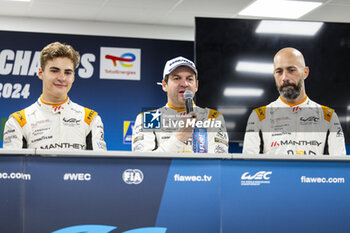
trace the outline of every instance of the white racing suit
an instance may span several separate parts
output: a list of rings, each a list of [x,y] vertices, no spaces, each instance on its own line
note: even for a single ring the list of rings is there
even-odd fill
[[[163,107],[152,112],[160,112],[160,117],[156,119],[161,123],[159,128],[153,129],[146,129],[147,127],[146,122],[144,122],[144,116],[147,112],[139,114],[136,119],[133,130],[132,143],[132,151],[139,152],[153,151],[160,152],[186,152],[193,153],[192,141],[192,137],[183,143],[175,137],[175,134],[179,129],[176,124],[182,117],[186,115],[186,109],[182,109],[174,108],[168,104]],[[197,122],[203,122],[205,121],[210,122],[210,126],[206,128],[207,134],[207,153],[228,153],[228,136],[226,130],[224,119],[221,113],[215,110],[206,108],[201,108],[194,105],[194,111],[197,116]],[[169,123],[174,122],[176,123]]]
[[[253,110],[249,118],[244,139],[243,150],[243,154],[256,154],[260,153],[281,155],[285,154],[292,155],[321,155],[326,154],[338,156],[346,154],[344,137],[341,125],[336,114],[333,109],[318,104],[312,101],[307,96],[304,101],[296,105],[290,105],[286,103],[280,97],[276,100],[268,105]]]
[[[34,104],[20,111],[11,114],[5,125],[3,145],[3,149],[19,149],[23,148],[42,149],[69,150],[106,150],[106,144],[104,140],[104,135],[103,124],[100,118],[95,111],[89,109],[72,102],[69,98],[61,104],[57,105],[48,104],[42,101],[41,96]]]

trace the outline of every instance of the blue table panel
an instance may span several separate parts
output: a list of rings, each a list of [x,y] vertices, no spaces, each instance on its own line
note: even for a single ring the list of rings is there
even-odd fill
[[[15,233],[22,232],[23,224],[23,212],[22,208],[23,204],[23,187],[25,183],[30,182],[30,176],[23,176],[23,157],[17,156],[0,156],[0,232],[9,233]]]
[[[222,219],[223,233],[228,233],[235,229],[239,229],[245,232],[326,232],[349,232],[350,226],[350,202],[349,195],[350,163],[339,162],[277,161],[225,161],[222,165]],[[339,178],[338,183],[321,183],[323,178]],[[252,176],[250,181],[244,174]]]
[[[346,162],[318,161],[239,160],[146,158],[90,158],[19,156],[0,156],[0,232],[13,233],[178,233],[283,232],[347,232],[350,227],[350,201],[349,197],[350,163]]]

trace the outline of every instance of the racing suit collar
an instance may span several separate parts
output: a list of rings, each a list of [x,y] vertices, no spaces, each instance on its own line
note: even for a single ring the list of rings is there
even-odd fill
[[[289,107],[293,107],[298,105],[302,105],[302,104],[307,102],[308,98],[308,96],[305,97],[301,102],[293,104],[287,102],[283,100],[281,96],[279,96],[279,100],[283,103],[289,106]]]
[[[42,99],[42,95],[41,95],[38,100],[37,102],[40,107],[48,111],[52,111],[54,113],[58,113],[62,111],[63,111],[64,107],[70,103],[68,95],[66,99],[66,100],[61,103],[57,104],[50,103],[46,102]]]
[[[167,102],[166,106],[172,109],[178,111],[176,112],[181,112],[186,111],[186,108],[177,108],[172,106],[168,103]],[[193,100],[193,106],[196,106],[194,102]]]
[[[41,103],[46,104],[44,105],[49,105],[53,107],[55,107],[65,104],[67,101],[68,103],[69,98],[67,95],[67,97],[63,102],[56,104],[45,102],[42,97],[42,95],[41,93],[39,100],[40,98]]]

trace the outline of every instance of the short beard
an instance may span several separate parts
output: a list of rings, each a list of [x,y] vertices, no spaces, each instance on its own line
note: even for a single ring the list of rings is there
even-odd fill
[[[277,87],[278,90],[281,96],[286,99],[293,100],[297,98],[300,94],[302,89],[302,80],[298,80],[300,81],[296,84],[289,83],[288,81],[284,83],[279,87]]]

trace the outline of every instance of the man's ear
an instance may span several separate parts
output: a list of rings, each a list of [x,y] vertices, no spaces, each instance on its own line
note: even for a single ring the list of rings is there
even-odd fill
[[[199,80],[197,78],[196,83],[196,91],[195,92],[199,91],[198,90],[199,84]]]
[[[304,69],[304,80],[308,77],[309,73],[309,67],[306,66]]]
[[[41,67],[38,68],[38,73],[37,74],[39,78],[39,79],[43,80],[43,71]]]
[[[167,84],[163,79],[162,81],[162,88],[164,92],[167,92]]]

